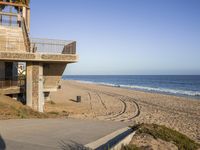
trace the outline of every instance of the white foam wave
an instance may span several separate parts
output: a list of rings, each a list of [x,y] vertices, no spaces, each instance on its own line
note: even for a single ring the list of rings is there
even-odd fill
[[[91,84],[95,84],[95,82],[87,81],[76,80],[72,80],[77,82],[80,83]],[[97,82],[96,84],[98,84]]]
[[[172,94],[186,95],[191,96],[200,96],[200,91],[192,91],[180,90],[176,89],[162,88],[147,87],[145,86],[129,85],[119,85],[110,83],[100,82],[84,81],[78,81],[76,82],[91,84],[96,84],[110,86],[115,87],[119,87],[126,88],[135,89],[156,92],[162,92]]]
[[[151,91],[163,92],[167,93],[176,94],[186,95],[193,96],[200,96],[200,92],[196,91],[188,91],[175,89],[163,88],[156,88],[150,87],[140,86],[124,85],[120,85],[120,87],[128,88],[137,89]]]

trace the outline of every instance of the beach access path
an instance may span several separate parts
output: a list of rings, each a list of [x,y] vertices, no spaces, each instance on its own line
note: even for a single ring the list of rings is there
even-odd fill
[[[115,131],[124,127],[128,126],[127,123],[118,122],[90,120],[65,119],[64,119],[24,119],[20,120],[0,120],[0,132],[1,136],[0,143],[0,149],[13,150],[13,149],[18,150],[36,150],[40,149],[45,150],[62,149],[66,148],[66,149],[70,146],[78,145],[79,144],[84,145],[97,140]]]

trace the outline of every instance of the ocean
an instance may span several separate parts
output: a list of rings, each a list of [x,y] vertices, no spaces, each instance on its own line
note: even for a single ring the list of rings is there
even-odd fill
[[[185,96],[194,97],[199,99],[200,97],[200,75],[64,75],[62,80],[75,80],[81,82],[94,84],[98,84],[111,86],[125,88],[138,90],[168,94],[181,96]]]

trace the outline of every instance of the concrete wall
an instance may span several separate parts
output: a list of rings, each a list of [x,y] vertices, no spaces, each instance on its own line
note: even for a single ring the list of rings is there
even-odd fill
[[[75,41],[67,45],[63,48],[62,54],[76,54],[76,42]]]
[[[26,48],[24,42],[23,33],[21,28],[17,27],[12,27],[0,26],[0,51],[9,51],[14,52],[12,51],[19,52],[26,52]]]

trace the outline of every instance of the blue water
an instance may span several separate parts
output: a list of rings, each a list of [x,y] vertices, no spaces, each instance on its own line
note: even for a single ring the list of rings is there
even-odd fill
[[[118,87],[134,89],[155,92],[177,95],[187,96],[191,96],[195,97],[200,98],[200,75],[189,75],[185,76],[179,75],[160,75],[162,76],[154,75],[147,75],[149,76],[143,75],[89,75],[71,76],[67,76],[63,76],[64,81],[65,80],[77,80],[83,82],[91,83],[100,84]]]

